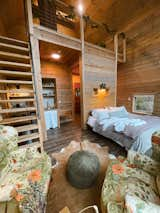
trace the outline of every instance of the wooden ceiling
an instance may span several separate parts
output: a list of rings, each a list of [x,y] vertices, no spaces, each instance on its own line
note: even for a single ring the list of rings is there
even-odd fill
[[[85,15],[89,15],[92,19],[100,23],[104,23],[107,24],[107,25],[110,30],[124,32],[128,34],[132,28],[138,21],[142,21],[144,19],[149,15],[160,9],[160,0],[126,0],[82,0],[78,2],[80,2],[84,5],[85,11]],[[85,32],[85,37],[87,41],[95,43],[103,41],[110,43],[113,38],[113,36],[108,33],[102,28],[95,29],[91,29],[91,27],[88,27]],[[78,1],[76,0],[64,0],[66,4],[67,3],[70,4],[77,8],[77,6]]]
[[[126,33],[127,38],[131,39],[134,30],[134,26],[139,22],[141,22],[145,19],[152,14],[153,15],[160,11],[160,0],[101,0],[62,0],[66,3],[77,7],[77,3],[81,1],[84,6],[85,10],[85,15],[89,15],[92,19],[101,24],[106,24],[110,30],[124,32]],[[26,38],[25,25],[25,21],[23,9],[24,5],[23,4],[23,0],[14,0],[14,4],[12,0],[6,0],[1,2],[0,13],[0,19],[4,24],[5,29],[8,36],[15,37],[25,40]],[[94,43],[105,42],[109,46],[113,39],[113,35],[109,34],[104,28],[97,28],[85,27],[85,39],[90,42]]]
[[[15,1],[9,0],[3,0],[2,2],[1,0],[0,11],[0,20],[2,23],[5,30],[5,34],[9,37],[17,38],[18,39],[23,40],[27,40],[26,27],[25,21],[24,6],[24,1],[22,0],[13,0]],[[1,28],[0,30],[0,35],[1,33]]]
[[[78,60],[80,52],[73,49],[68,48],[61,46],[50,43],[45,42],[41,41],[40,42],[40,55],[42,60],[46,60],[49,61],[63,64],[72,65],[72,63],[73,63]],[[61,56],[62,57],[58,60],[53,59],[51,56],[54,53],[59,53]]]

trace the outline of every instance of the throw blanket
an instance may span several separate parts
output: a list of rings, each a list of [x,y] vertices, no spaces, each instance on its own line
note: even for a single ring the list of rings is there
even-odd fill
[[[135,127],[140,126],[146,124],[146,122],[144,120],[138,119],[122,118],[119,118],[119,120],[115,121],[114,126],[115,131],[118,132],[122,132],[124,133],[126,126],[131,126]]]

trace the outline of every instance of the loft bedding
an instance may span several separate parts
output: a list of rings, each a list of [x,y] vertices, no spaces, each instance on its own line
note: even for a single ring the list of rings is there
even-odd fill
[[[96,132],[106,137],[111,139],[127,149],[127,150],[131,149],[139,152],[144,154],[146,152],[151,148],[151,139],[152,135],[155,131],[160,130],[160,118],[155,116],[142,115],[138,115],[130,113],[126,111],[125,107],[116,107],[112,108],[100,109],[92,110],[92,114],[93,115],[89,116],[87,124],[91,126],[94,132]]]

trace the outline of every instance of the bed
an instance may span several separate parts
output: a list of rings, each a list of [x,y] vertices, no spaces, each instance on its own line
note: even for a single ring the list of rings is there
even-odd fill
[[[160,130],[160,117],[148,115],[140,115],[129,113],[126,111],[125,107],[113,107],[111,108],[95,109],[91,111],[91,113],[89,117],[88,118],[87,124],[91,127],[93,131],[101,135],[114,141],[123,147],[127,150],[131,149],[132,150],[139,152],[143,154],[147,153],[152,147],[151,139],[154,132]]]

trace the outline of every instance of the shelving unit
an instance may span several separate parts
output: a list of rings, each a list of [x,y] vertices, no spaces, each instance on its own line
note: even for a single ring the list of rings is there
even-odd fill
[[[43,95],[43,99],[44,109],[46,110],[57,109],[57,103],[56,88],[56,79],[52,78],[44,78],[42,79]]]
[[[49,128],[54,128],[58,127],[59,122],[58,119],[57,99],[56,83],[56,79],[54,78],[43,78],[42,80],[43,94],[43,98],[44,110],[45,110],[44,114],[46,125],[46,130],[51,129]]]
[[[34,75],[32,67],[30,52],[29,43],[1,36],[0,37],[0,125],[8,125],[13,126],[18,130],[19,138],[18,145],[23,147],[34,146],[43,150],[43,141],[40,130],[40,123],[37,111],[36,94],[34,82]]]

